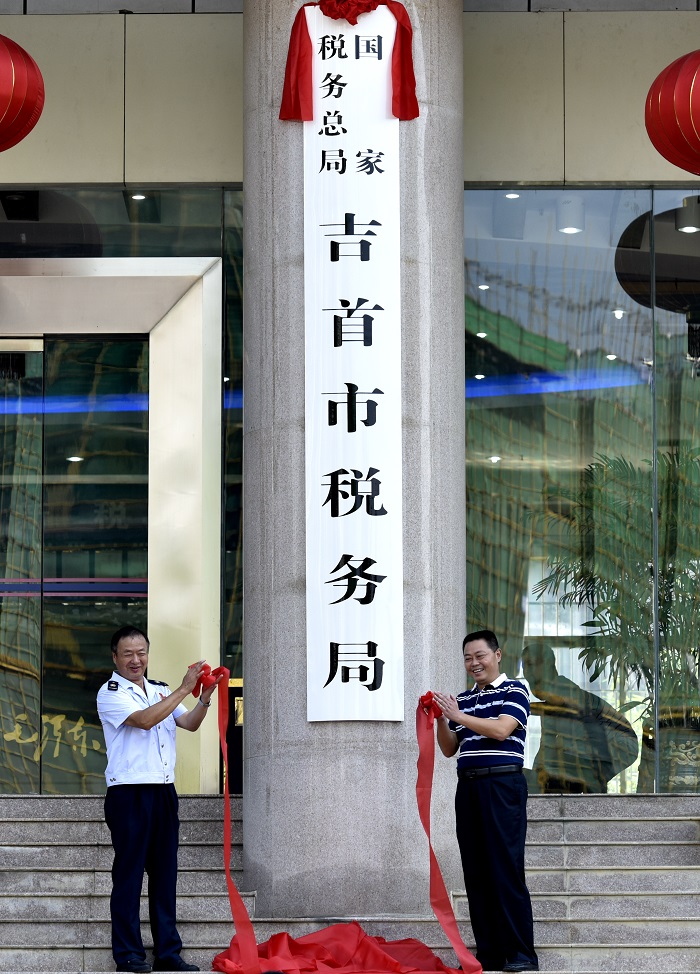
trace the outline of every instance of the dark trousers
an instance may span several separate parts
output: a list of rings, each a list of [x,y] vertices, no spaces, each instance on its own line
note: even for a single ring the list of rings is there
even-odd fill
[[[144,871],[148,874],[148,894],[150,923],[153,937],[155,958],[162,961],[180,955],[182,943],[176,928],[176,894],[178,835],[179,831],[178,800],[174,784],[146,784],[142,785],[116,785],[108,788],[105,800],[105,819],[110,830],[114,853],[112,872],[113,885],[110,903],[112,926],[112,952],[117,965],[145,960],[145,952],[140,931],[139,906]]]
[[[526,812],[527,784],[522,773],[459,779],[455,801],[457,838],[459,843],[472,927],[477,948],[476,955],[484,970],[500,970],[504,963],[516,961],[538,962],[534,947],[533,924],[530,896],[525,882],[524,853],[527,822]]]

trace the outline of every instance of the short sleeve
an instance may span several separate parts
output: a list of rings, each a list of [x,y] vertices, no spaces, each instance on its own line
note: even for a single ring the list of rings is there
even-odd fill
[[[131,696],[125,691],[121,687],[115,691],[102,687],[98,693],[97,700],[98,714],[103,725],[107,724],[115,731],[122,725],[127,718],[140,709]]]
[[[511,716],[516,719],[521,727],[525,729],[530,712],[530,705],[528,692],[524,685],[515,681],[509,688],[502,705],[501,711],[501,715]]]

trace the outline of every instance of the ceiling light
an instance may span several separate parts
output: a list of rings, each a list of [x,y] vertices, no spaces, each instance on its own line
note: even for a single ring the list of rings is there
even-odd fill
[[[224,376],[223,378],[223,382],[226,383],[230,381],[230,377],[228,376]]]
[[[584,227],[584,207],[582,197],[570,194],[559,197],[557,201],[557,231],[567,234],[575,234],[583,231]]]
[[[483,374],[475,374],[474,378],[478,380],[481,380],[485,378],[485,375]]]
[[[700,231],[700,197],[684,197],[682,206],[676,209],[674,213],[675,227],[677,231],[687,233],[694,233]]]
[[[616,360],[617,356],[616,355],[611,353],[612,354],[607,354],[606,357],[609,361],[613,361]]]
[[[620,308],[616,308],[613,312],[614,316],[617,320],[621,320],[626,312],[624,310]]]
[[[478,332],[477,334],[476,332],[476,337],[481,338],[485,338],[487,337],[487,333],[483,332]]]
[[[489,285],[485,284],[480,284],[479,286],[478,284],[478,289],[484,291],[489,289]]]
[[[85,459],[83,457],[75,455],[76,456],[70,456],[65,459],[70,462],[81,462]]]
[[[492,456],[488,459],[494,464],[500,462],[501,458],[500,456]]]
[[[505,194],[505,198],[511,200],[517,199],[520,198],[520,194],[514,192],[510,192]]]
[[[145,223],[156,224],[160,223],[160,206],[161,194],[159,190],[135,191],[124,189],[122,193],[128,218],[131,223],[143,224]]]

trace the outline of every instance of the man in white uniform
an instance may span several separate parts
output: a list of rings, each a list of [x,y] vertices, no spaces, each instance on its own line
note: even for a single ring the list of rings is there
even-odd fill
[[[193,691],[206,661],[190,665],[180,686],[171,692],[165,684],[145,678],[148,661],[149,641],[145,633],[132,626],[124,626],[112,636],[111,647],[115,669],[110,680],[98,691],[97,705],[104,732],[107,750],[105,817],[110,830],[114,852],[110,906],[112,922],[112,949],[117,971],[145,974],[154,971],[198,971],[198,966],[186,963],[180,955],[183,946],[176,927],[176,892],[179,819],[175,779],[175,727],[196,731],[205,717],[216,684],[203,690],[195,707],[190,711],[181,703]],[[140,932],[139,905],[144,871],[148,873],[149,914],[154,946],[154,966],[148,964]]]

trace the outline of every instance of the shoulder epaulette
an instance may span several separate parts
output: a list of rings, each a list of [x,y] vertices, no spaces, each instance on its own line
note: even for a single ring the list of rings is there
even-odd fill
[[[118,681],[110,680],[107,685],[108,690],[113,691],[115,691],[119,689],[119,685]]]
[[[168,685],[166,682],[149,679],[147,678],[148,682],[154,685],[163,686],[167,687]]]

